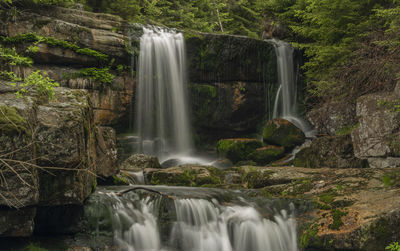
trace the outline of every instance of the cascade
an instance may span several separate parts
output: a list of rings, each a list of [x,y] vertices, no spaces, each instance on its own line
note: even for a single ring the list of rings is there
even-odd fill
[[[185,74],[186,70],[184,40],[182,33],[178,33],[174,31],[166,31],[159,28],[148,29],[144,27],[142,36],[140,40],[140,52],[138,66],[138,77],[136,109],[136,129],[141,141],[140,148],[141,152],[148,154],[156,155],[163,160],[166,155],[188,153],[192,148],[192,143],[187,111],[186,93],[185,86],[186,78]]]
[[[187,198],[188,194],[171,199],[166,199],[162,196],[156,196],[138,192],[130,192],[121,197],[112,192],[107,191],[96,191],[97,204],[92,205],[92,210],[85,214],[97,218],[98,224],[110,221],[103,218],[111,217],[111,222],[113,234],[113,245],[117,246],[118,250],[136,251],[153,250],[163,250],[230,251],[241,251],[245,250],[260,251],[294,251],[298,250],[297,242],[296,221],[293,214],[289,212],[294,210],[292,204],[289,204],[289,209],[282,209],[270,219],[264,218],[253,203],[240,202],[220,203],[216,198]],[[106,207],[109,216],[102,218],[98,214],[100,207]],[[190,194],[203,193],[207,194],[207,191],[199,191],[193,188]],[[163,192],[171,192],[174,188],[164,188]],[[104,226],[98,225],[97,229],[104,230]],[[168,215],[169,222],[165,222],[165,215]]]
[[[274,45],[275,51],[277,56],[278,82],[279,86],[275,98],[273,112],[273,118],[284,118],[291,122],[303,131],[307,137],[312,137],[314,132],[311,129],[308,123],[299,116],[297,110],[297,92],[298,72],[299,66],[295,67],[295,61],[293,57],[294,53],[294,48],[288,43],[283,41],[272,39],[274,40],[270,40]]]

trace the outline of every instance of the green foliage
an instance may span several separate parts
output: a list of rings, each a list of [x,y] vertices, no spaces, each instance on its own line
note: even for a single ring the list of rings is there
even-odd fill
[[[15,48],[8,48],[2,47],[0,44],[0,62],[7,63],[14,66],[17,65],[26,66],[30,66],[33,64],[33,60],[31,58],[27,57],[20,56],[16,51]]]
[[[385,247],[385,250],[394,251],[400,251],[400,246],[399,242],[394,242]]]
[[[104,63],[108,61],[108,56],[95,50],[87,48],[81,48],[77,45],[73,43],[67,41],[56,39],[52,37],[41,36],[34,33],[26,33],[24,34],[19,34],[13,37],[1,37],[3,43],[8,44],[12,44],[31,43],[35,46],[40,43],[44,43],[50,46],[59,47],[66,49],[70,49],[78,54],[90,56],[95,58]],[[32,52],[37,52],[37,49],[29,45],[28,50]]]
[[[11,74],[14,82],[9,84],[18,89],[16,93],[17,98],[21,98],[27,95],[28,93],[33,92],[40,98],[46,98],[53,99],[55,95],[55,88],[60,85],[52,79],[48,77],[46,72],[42,72],[39,70],[31,73],[28,77],[24,79],[18,78],[15,74]],[[16,82],[24,81],[21,83],[16,83]]]
[[[92,68],[88,68],[80,69],[76,75],[74,76],[79,77],[87,77],[99,82],[106,84],[111,84],[115,77],[114,75],[109,72],[109,68],[98,68],[90,67]]]
[[[48,251],[47,249],[43,248],[41,248],[38,244],[34,243],[30,243],[26,246],[25,250],[28,251]]]

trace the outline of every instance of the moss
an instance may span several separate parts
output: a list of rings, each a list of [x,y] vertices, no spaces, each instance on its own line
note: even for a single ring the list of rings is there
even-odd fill
[[[129,180],[125,177],[124,177],[121,175],[116,175],[112,176],[113,180],[113,184],[116,185],[129,185]]]
[[[217,145],[217,150],[220,155],[226,155],[226,157],[230,160],[235,163],[240,161],[243,160],[250,160],[249,155],[255,151],[258,148],[262,147],[262,142],[255,139],[248,139],[242,138],[244,139],[237,138],[239,139],[228,139],[220,140]]]
[[[28,124],[27,122],[20,114],[15,108],[6,106],[0,106],[0,132],[7,134],[17,134],[24,133],[29,134],[27,128]]]
[[[196,122],[201,124],[208,120],[213,113],[213,101],[217,95],[217,91],[215,86],[210,85],[206,84],[191,84],[190,87],[191,96],[195,97],[194,98],[194,109],[193,109],[196,120]]]
[[[297,145],[302,144],[305,140],[305,136],[303,132],[298,128],[294,125],[288,121],[284,119],[274,119],[267,122],[263,129],[263,138],[264,142],[272,145],[276,145],[285,147],[285,149],[290,149]]]
[[[324,193],[319,196],[319,200],[324,203],[326,204],[330,204],[334,201],[336,194],[332,192],[328,192]]]
[[[235,164],[235,166],[257,166],[257,163],[255,161],[251,160],[242,160],[244,161],[240,161]]]
[[[400,171],[393,171],[386,174],[382,177],[382,182],[385,188],[392,187],[396,187],[400,186]]]
[[[98,68],[93,67],[89,68],[86,68],[80,69],[77,73],[64,76],[67,78],[70,78],[87,77],[95,81],[106,84],[111,84],[115,78],[115,76],[109,72],[109,68]]]
[[[109,58],[107,55],[92,49],[86,48],[81,48],[77,45],[73,43],[67,41],[61,40],[51,37],[42,36],[35,33],[26,33],[24,34],[20,34],[13,37],[1,37],[2,42],[6,44],[34,43],[44,43],[56,47],[61,47],[66,49],[70,49],[79,54],[84,55],[90,56],[95,58],[102,62],[107,62]]]
[[[306,226],[305,227],[301,234],[299,243],[301,248],[304,249],[311,246],[315,247],[319,247],[322,246],[322,242],[318,236],[318,225],[314,223],[315,224],[310,224]]]
[[[332,209],[332,211],[331,213],[333,221],[332,224],[328,225],[328,229],[329,228],[333,230],[339,230],[341,226],[343,226],[344,225],[342,219],[342,217],[347,215],[349,213],[344,211],[343,211],[339,209]]]
[[[24,249],[24,250],[29,251],[48,251],[48,249],[42,248],[37,244],[35,243],[29,243]]]
[[[250,170],[250,171],[243,174],[242,177],[242,183],[247,184],[247,187],[251,189],[262,188],[271,185],[270,181],[270,177],[273,172],[269,171],[256,171]]]
[[[249,158],[257,163],[261,165],[269,163],[269,162],[277,160],[284,156],[285,149],[283,147],[271,146],[267,146],[265,147],[259,148],[249,155]]]

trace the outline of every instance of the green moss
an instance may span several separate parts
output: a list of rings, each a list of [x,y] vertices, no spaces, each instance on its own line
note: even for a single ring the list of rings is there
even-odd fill
[[[217,144],[217,150],[220,155],[226,155],[226,157],[230,160],[235,163],[244,160],[250,160],[249,155],[255,151],[258,148],[262,147],[262,142],[255,139],[243,139],[237,138],[239,139],[228,139],[220,140]]]
[[[332,209],[332,213],[331,211],[333,221],[332,224],[328,225],[328,229],[329,228],[333,230],[339,230],[341,226],[343,226],[344,225],[342,219],[342,217],[347,215],[349,213],[347,212],[342,211],[339,209]]]
[[[236,163],[235,162],[235,166],[257,166],[257,163],[255,161],[251,160],[243,160],[241,161],[240,161]]]
[[[336,134],[336,135],[341,136],[348,135],[355,129],[359,126],[359,123],[358,123],[354,125],[344,126],[337,131]]]
[[[257,163],[261,165],[269,163],[272,161],[278,160],[284,156],[285,149],[283,147],[271,146],[267,146],[265,147],[259,148],[249,155],[249,158]]]
[[[24,250],[29,251],[48,251],[48,249],[42,248],[37,244],[35,243],[29,243],[25,248]]]
[[[318,225],[316,224],[308,224],[302,232],[299,243],[301,248],[304,249],[308,247],[315,246],[319,247],[320,246],[322,245],[322,242],[318,236]]]
[[[382,178],[382,182],[385,188],[393,187],[397,187],[400,186],[400,171],[392,171],[392,172],[385,174]]]
[[[115,76],[109,72],[109,68],[98,68],[92,67],[90,68],[86,68],[80,69],[77,73],[70,76],[71,78],[76,77],[87,77],[95,81],[97,81],[106,84],[111,84],[115,78]]]
[[[303,143],[305,139],[304,133],[298,128],[294,125],[288,121],[284,119],[274,119],[267,122],[263,129],[263,141],[268,144],[282,146],[286,149],[290,149],[297,145],[299,145]]]
[[[262,188],[271,185],[270,179],[270,175],[274,173],[270,171],[258,171],[250,170],[249,172],[245,172],[242,176],[242,183],[247,184],[247,187],[251,189]]]
[[[130,184],[128,179],[125,177],[119,175],[116,175],[112,176],[113,180],[113,184],[116,185],[128,185]]]
[[[1,133],[10,134],[17,134],[24,133],[28,134],[27,126],[28,126],[27,122],[20,114],[15,108],[6,106],[0,106],[0,131]]]
[[[334,201],[336,194],[335,194],[332,192],[327,192],[325,193],[324,193],[319,196],[319,200],[324,203],[326,204],[330,204]]]
[[[87,48],[81,48],[77,45],[67,41],[61,40],[51,37],[42,36],[35,33],[26,33],[24,34],[20,34],[13,37],[1,37],[2,42],[6,44],[32,43],[44,43],[51,46],[64,48],[66,49],[70,49],[79,54],[84,55],[90,56],[95,58],[102,62],[107,62],[109,58],[106,54]]]

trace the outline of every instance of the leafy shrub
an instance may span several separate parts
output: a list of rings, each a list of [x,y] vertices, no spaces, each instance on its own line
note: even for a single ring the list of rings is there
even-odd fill
[[[42,73],[39,69],[29,75],[28,77],[24,79],[18,78],[15,74],[11,73],[12,79],[14,81],[11,85],[17,88],[16,97],[20,98],[24,96],[29,92],[36,92],[38,97],[47,97],[53,99],[55,95],[54,89],[60,85],[52,79],[48,77],[46,72]],[[19,82],[22,81],[24,82],[17,84],[15,82]]]
[[[385,250],[394,251],[400,251],[400,246],[399,242],[394,242],[390,244],[386,247],[385,246]]]

